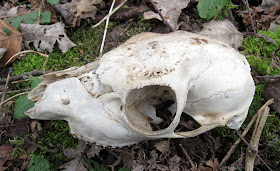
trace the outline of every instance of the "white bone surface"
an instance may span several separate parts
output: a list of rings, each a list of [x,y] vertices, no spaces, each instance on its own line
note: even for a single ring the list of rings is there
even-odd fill
[[[66,70],[48,74],[42,83],[32,90],[28,98],[36,102],[34,107],[25,113],[32,118],[49,120],[60,119],[68,121],[72,135],[92,143],[104,146],[121,147],[134,144],[144,140],[163,138],[179,138],[192,137],[219,126],[226,125],[233,129],[238,129],[244,121],[253,98],[255,89],[254,83],[250,73],[250,67],[244,56],[224,43],[188,32],[179,31],[167,34],[143,33],[133,37],[117,48],[103,55],[99,60],[79,68],[75,67]],[[153,131],[151,123],[158,124],[165,121],[156,115],[155,105],[167,100],[171,100],[175,102],[169,109],[174,112],[174,119],[167,128]],[[202,126],[192,131],[182,132],[174,131],[183,115],[189,115]]]

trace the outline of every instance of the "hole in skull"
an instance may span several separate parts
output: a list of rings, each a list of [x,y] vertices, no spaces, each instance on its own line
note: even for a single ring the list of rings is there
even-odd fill
[[[130,123],[130,125],[142,132],[143,131],[147,132],[151,132],[164,129],[168,127],[173,120],[174,115],[168,109],[171,105],[175,103],[175,93],[170,87],[166,86],[153,85],[151,86],[147,86],[139,89],[135,89],[130,92],[126,99],[125,112],[127,118]]]
[[[199,128],[200,126],[201,128],[201,125],[195,121],[192,117],[185,113],[182,113],[179,124],[178,125],[175,130],[175,132],[182,132],[191,131]]]
[[[151,123],[151,124],[153,131],[155,131],[167,128],[171,123],[173,121],[174,115],[172,115],[172,114],[168,109],[173,103],[174,105],[174,101],[172,100],[166,100],[168,101],[163,101],[163,102],[155,106],[156,112],[156,116],[161,118],[162,119],[164,120],[158,124]]]

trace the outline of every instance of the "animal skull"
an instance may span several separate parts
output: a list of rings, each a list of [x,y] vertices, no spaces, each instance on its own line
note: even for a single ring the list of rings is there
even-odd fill
[[[226,125],[233,129],[238,129],[246,118],[248,110],[253,98],[255,89],[254,83],[250,73],[250,67],[244,56],[234,49],[224,43],[188,32],[177,31],[168,34],[143,33],[133,37],[117,48],[103,55],[99,60],[79,68],[72,68],[46,75],[45,80],[30,92],[28,98],[36,102],[35,107],[25,113],[32,118],[48,120],[64,120],[68,121],[72,134],[91,143],[104,146],[121,147],[134,144],[144,140],[163,138],[181,138],[192,137],[217,127]],[[154,131],[151,125],[161,123],[163,119],[157,116],[155,106],[167,100],[175,101],[169,109],[174,115],[173,120],[167,128]],[[201,125],[198,129],[190,131],[180,132],[175,130],[181,117],[190,116]]]

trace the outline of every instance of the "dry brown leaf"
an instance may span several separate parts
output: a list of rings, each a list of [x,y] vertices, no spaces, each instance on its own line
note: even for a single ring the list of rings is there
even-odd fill
[[[276,112],[280,113],[280,79],[276,80],[270,80],[265,86],[264,91],[264,95],[266,99],[269,99],[274,98],[274,102],[271,106]]]
[[[71,162],[68,162],[59,167],[59,169],[61,169],[63,171],[88,171],[89,169],[88,170],[87,165],[84,161],[84,160],[79,157],[75,159],[70,161]]]
[[[179,167],[181,159],[181,158],[177,156],[177,155],[176,153],[173,157],[172,156],[168,162],[169,168],[169,169],[173,171],[180,171],[180,167]]]
[[[98,146],[92,145],[91,146],[86,152],[86,154],[88,158],[92,158],[96,156],[99,156],[100,151],[104,148]]]
[[[180,16],[181,12],[182,9],[186,8],[190,1],[191,0],[177,0],[176,3],[170,3],[170,0],[154,0],[154,2],[157,6],[163,15],[173,28],[176,29],[179,16]],[[159,20],[159,14],[155,13],[154,13],[151,11],[147,12],[149,13],[144,13],[144,18],[147,19],[158,18]]]
[[[162,153],[165,153],[169,151],[171,149],[169,148],[170,144],[169,141],[163,141],[156,143],[154,147]]]
[[[77,149],[68,149],[68,148],[63,150],[63,154],[69,159],[73,159],[77,157],[81,156],[81,155],[86,147],[86,143],[84,141],[80,140],[79,140],[78,144],[76,148]]]
[[[204,24],[203,27],[203,29],[197,34],[203,35],[207,37],[221,41],[237,49],[238,48],[242,45],[243,41],[243,36],[232,23],[228,20],[222,20],[217,21],[213,20],[212,21]]]
[[[7,61],[15,54],[21,51],[22,45],[21,47],[22,41],[22,36],[21,32],[20,32],[4,21],[0,19],[0,47],[3,47],[7,49],[7,51],[3,57],[0,61],[0,67],[1,67],[5,66]],[[16,58],[13,58],[10,62],[10,63],[14,61],[15,61]],[[7,35],[7,32],[11,32],[11,35]]]
[[[101,0],[72,0],[71,4],[70,9],[71,12],[75,13],[75,17],[72,24],[72,27],[75,27],[77,25],[79,26],[79,22],[78,25],[77,22],[78,22],[82,19],[90,18],[95,19],[95,16],[97,11],[97,7],[95,5],[99,4],[103,1]]]
[[[5,168],[3,167],[6,161],[9,159],[13,149],[12,150],[12,146],[10,144],[7,144],[0,146],[0,170],[5,170]]]

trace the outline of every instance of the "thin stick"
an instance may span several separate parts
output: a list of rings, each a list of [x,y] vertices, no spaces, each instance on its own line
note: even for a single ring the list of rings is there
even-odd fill
[[[251,120],[245,129],[242,134],[242,137],[245,137],[252,125],[256,119],[265,108],[266,107],[273,103],[274,101],[274,99],[271,99],[267,101],[257,112]],[[221,168],[224,163],[229,159],[231,155],[237,147],[241,141],[241,138],[239,138],[233,145],[228,152],[225,157],[224,157],[219,165],[219,168]]]
[[[157,12],[160,16],[162,20],[166,25],[167,23],[167,25],[171,30],[173,33],[175,30],[175,29],[166,19],[158,8],[157,5],[152,1],[154,0],[149,0],[149,1],[153,6]]]
[[[254,76],[257,78],[261,78],[274,79],[279,79],[280,77],[280,76]]]
[[[43,71],[39,70],[35,70],[37,69],[34,70],[29,72],[26,72],[22,74],[15,76],[9,77],[11,78],[7,81],[10,82],[17,81],[22,79],[26,79],[24,78],[27,77],[30,75],[35,76],[39,76],[44,74]],[[5,78],[4,78],[0,80],[0,83],[1,85],[5,83],[7,79]],[[54,71],[46,71],[46,73],[49,73]]]
[[[108,18],[112,15],[128,1],[126,0],[125,0],[117,6],[110,14],[110,12],[101,20],[96,24],[93,26],[92,25],[92,29],[97,27],[102,23]]]
[[[8,87],[8,83],[10,78],[11,68],[9,68],[8,74],[6,82],[4,89],[4,90],[3,94],[1,98],[1,102],[0,109],[2,108],[2,105],[6,95]],[[5,116],[5,112],[3,112],[3,116]]]
[[[252,150],[264,165],[271,171],[273,171],[267,164],[259,155],[255,149],[250,145],[238,131],[235,131],[236,133],[248,147]]]
[[[35,146],[47,152],[53,153],[57,153],[59,151],[56,149],[49,149],[36,143],[32,141],[27,140],[29,139],[24,138],[24,142],[25,140],[26,142]]]
[[[258,38],[257,34],[254,24],[251,13],[248,0],[246,0],[247,7],[249,14],[251,22],[252,27],[256,38],[257,36]]]
[[[30,93],[28,92],[24,92],[17,94],[11,97],[0,103],[0,106],[9,101],[16,97],[22,95]]]
[[[197,168],[190,157],[187,152],[182,145],[183,144],[179,144],[179,145],[181,148],[187,159],[191,165],[192,167],[192,169],[197,170]]]
[[[47,63],[49,56],[40,52],[39,52],[32,50],[25,50],[27,51],[22,51],[17,53],[10,58],[6,63],[6,65],[14,58],[18,57],[20,54],[27,53],[35,53],[40,55],[46,57],[46,59],[43,65],[43,73],[45,76],[45,66]]]
[[[267,119],[269,112],[270,108],[268,107],[266,107],[258,119],[260,120],[256,121],[254,132],[253,131],[252,137],[250,141],[250,144],[255,151],[257,152],[258,150],[258,146],[261,135]],[[245,161],[245,170],[249,171],[253,171],[254,169],[254,165],[256,154],[252,153],[252,151],[251,150],[247,148],[246,156]]]
[[[111,17],[108,17],[106,21],[105,30],[104,31],[103,38],[100,50],[99,57],[102,56],[103,52],[103,50],[105,42],[107,31],[109,22],[109,18]],[[113,1],[110,8],[109,13],[113,12],[112,11],[116,0],[113,0]]]
[[[28,89],[24,89],[11,91],[8,91],[6,94],[16,93],[24,91],[28,91],[32,89],[29,88]],[[0,92],[0,96],[2,94],[4,94],[4,92]],[[273,116],[274,116],[274,115],[273,114]]]

